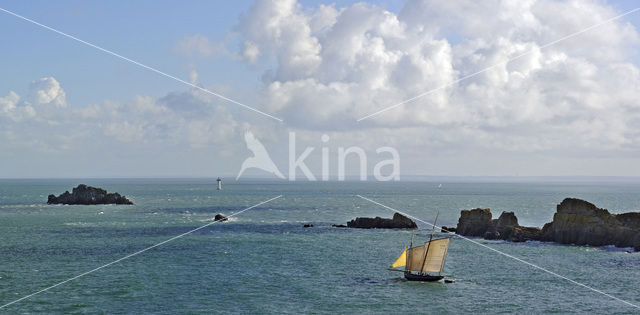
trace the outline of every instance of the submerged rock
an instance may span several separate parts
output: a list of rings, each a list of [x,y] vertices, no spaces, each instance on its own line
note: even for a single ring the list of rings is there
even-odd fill
[[[346,223],[348,228],[360,228],[369,229],[373,228],[400,229],[416,229],[417,227],[416,223],[407,217],[399,213],[395,213],[392,219],[378,217],[372,218],[367,218],[359,217]]]
[[[52,194],[48,196],[47,204],[57,204],[80,205],[113,204],[133,205],[133,203],[124,196],[122,196],[118,193],[107,193],[107,191],[103,189],[80,184],[75,188],[73,188],[72,193],[66,192],[56,197],[56,196]]]
[[[441,226],[441,232],[444,233],[456,233],[456,228],[453,227]]]
[[[632,212],[615,215],[588,202],[580,199],[567,198],[558,205],[552,222],[545,224],[543,228],[520,226],[514,212],[503,212],[498,219],[493,219],[489,209],[462,210],[456,231],[457,234],[468,236],[480,236],[486,239],[500,239],[509,241],[520,242],[530,240],[536,240],[554,242],[566,244],[587,245],[597,246],[614,245],[618,247],[634,247],[635,251],[640,251],[640,213]]]

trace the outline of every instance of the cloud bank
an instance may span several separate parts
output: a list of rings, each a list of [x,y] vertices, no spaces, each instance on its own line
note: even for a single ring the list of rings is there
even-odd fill
[[[66,93],[57,80],[51,76],[30,83],[28,97],[24,100],[13,90],[7,96],[0,98],[0,118],[3,122],[1,130],[6,134],[13,134],[16,141],[25,144],[35,144],[34,148],[49,151],[59,150],[71,147],[79,148],[91,141],[103,141],[105,137],[123,143],[170,145],[182,145],[186,148],[200,148],[225,143],[235,136],[240,125],[233,118],[226,108],[218,104],[215,98],[196,89],[192,89],[170,93],[158,99],[148,96],[139,95],[130,100],[122,101],[106,101],[101,104],[92,104],[85,106],[68,106],[65,99]]]
[[[587,1],[408,1],[398,14],[373,5],[362,3],[340,8],[333,5],[308,8],[292,0],[280,1],[257,0],[237,25],[244,44],[239,53],[252,65],[261,60],[266,65],[276,64],[265,72],[263,95],[266,108],[297,128],[321,130],[370,129],[373,134],[382,128],[395,129],[399,137],[422,137],[420,133],[429,132],[422,138],[454,143],[466,143],[508,150],[551,150],[568,146],[595,149],[621,149],[638,147],[639,96],[640,72],[632,60],[638,44],[638,33],[630,24],[617,20],[545,48],[546,44],[604,21],[620,13],[601,2]],[[447,87],[357,124],[355,120],[443,85]],[[458,79],[494,65],[498,66],[471,78],[446,86]],[[508,60],[526,53],[515,61]]]

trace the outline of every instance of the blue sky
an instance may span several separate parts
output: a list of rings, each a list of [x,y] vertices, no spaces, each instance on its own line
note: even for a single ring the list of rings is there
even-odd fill
[[[228,32],[237,21],[237,16],[251,4],[247,1],[195,2],[189,7],[167,2],[151,1],[120,2],[116,5],[106,2],[69,1],[65,2],[36,1],[32,2],[4,2],[3,7],[30,18],[134,59],[174,74],[187,78],[189,61],[173,53],[172,47],[182,36],[200,33],[217,40],[224,40]],[[137,94],[144,94],[160,96],[171,90],[182,88],[179,83],[141,69],[136,66],[13,17],[4,15],[0,22],[6,42],[13,43],[1,51],[0,61],[5,73],[0,79],[1,86],[19,90],[24,87],[24,83],[40,77],[54,75],[67,85],[75,87],[76,91],[69,96],[69,102],[79,105],[111,99],[129,98]],[[253,73],[244,66],[234,66],[223,60],[207,61],[206,67],[216,70],[203,72],[203,79],[235,84],[245,81]]]
[[[192,1],[187,4],[163,1],[102,2],[94,1],[0,1],[1,7],[184,79],[197,76],[197,84],[285,119],[281,124],[224,101],[194,93],[189,87],[7,14],[0,11],[0,31],[3,43],[0,50],[0,98],[8,105],[5,119],[0,115],[0,177],[6,177],[233,176],[248,153],[242,140],[244,131],[250,130],[273,151],[275,163],[287,169],[287,133],[294,130],[305,145],[321,148],[320,135],[330,135],[332,153],[339,147],[360,146],[370,153],[382,146],[396,146],[402,157],[404,175],[640,175],[639,171],[627,171],[635,165],[640,149],[634,100],[637,86],[639,12],[535,54],[500,71],[489,72],[448,89],[444,94],[424,98],[363,123],[355,123],[360,117],[513,56],[635,7],[632,1],[596,1],[574,2],[545,0],[507,4],[466,1],[393,1],[300,1],[284,5],[268,1]],[[34,103],[33,95],[45,84],[59,84],[64,106]],[[197,47],[186,53],[181,44],[198,39],[214,52],[199,58]],[[247,58],[248,42],[260,52],[259,59]],[[109,113],[109,118],[94,118],[93,112]],[[103,168],[91,167],[96,159],[103,159]],[[32,82],[51,77],[39,86]]]
[[[171,74],[187,79],[191,65],[199,66],[201,81],[236,86],[255,86],[259,81],[261,70],[224,58],[203,61],[186,59],[173,51],[174,44],[186,35],[202,34],[216,42],[228,42],[233,50],[237,44],[232,31],[238,22],[238,17],[250,7],[252,1],[236,1],[191,1],[187,4],[171,1],[130,1],[122,2],[78,1],[0,1],[1,7]],[[24,83],[40,77],[53,75],[68,86],[74,86],[74,92],[68,95],[68,102],[79,105],[100,102],[106,99],[126,99],[138,94],[161,96],[172,90],[182,88],[181,83],[165,78],[29,23],[3,13],[0,24],[4,41],[8,44],[0,52],[0,66],[3,70],[0,86],[17,91],[25,89]],[[401,7],[402,1],[371,1],[396,12]],[[315,7],[323,1],[301,1],[302,5]],[[359,1],[339,1],[339,5],[349,5]],[[247,103],[254,98],[246,98]]]

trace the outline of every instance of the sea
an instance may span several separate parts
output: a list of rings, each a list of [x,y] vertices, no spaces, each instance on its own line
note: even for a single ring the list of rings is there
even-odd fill
[[[402,274],[386,270],[410,242],[411,230],[353,229],[331,227],[358,217],[392,217],[393,211],[357,196],[362,196],[430,223],[439,212],[437,225],[455,226],[461,209],[490,208],[495,218],[503,211],[514,211],[521,225],[540,227],[551,220],[558,204],[566,197],[582,198],[614,213],[640,211],[640,182],[622,179],[532,179],[528,180],[444,178],[390,182],[356,181],[332,182],[284,181],[263,179],[223,180],[223,190],[217,191],[215,179],[93,179],[0,179],[0,313],[15,314],[49,313],[98,314],[158,314],[263,313],[366,314],[559,313],[634,314],[640,312],[640,255],[627,248],[578,246],[536,242],[515,243],[452,237],[443,274],[454,283],[437,282],[425,283],[404,281]],[[59,194],[80,184],[87,184],[125,195],[136,204],[132,206],[116,205],[71,206],[46,204],[48,194]],[[419,221],[416,242],[427,241],[432,227]],[[230,217],[229,221],[210,224],[218,212]],[[277,196],[281,197],[248,210],[243,210]],[[448,236],[436,230],[435,237]]]

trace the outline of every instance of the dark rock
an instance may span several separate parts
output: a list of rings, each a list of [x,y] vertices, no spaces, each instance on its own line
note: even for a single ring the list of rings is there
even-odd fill
[[[456,228],[444,226],[441,227],[441,232],[444,233],[456,233]]]
[[[518,224],[517,218],[513,212],[503,212],[498,219],[491,219],[491,213],[489,209],[462,210],[456,233],[468,236],[481,236],[487,239],[499,239],[516,242],[532,240],[546,241],[569,244],[599,246],[612,245],[619,247],[633,247],[636,251],[640,250],[640,213],[636,212],[625,213],[616,215],[612,214],[607,210],[598,208],[593,204],[583,200],[568,198],[558,205],[552,222],[545,224],[542,229],[535,227],[525,227]]]
[[[214,218],[214,221],[228,221],[228,218],[221,214],[216,214]]]
[[[492,227],[498,234],[497,239],[501,239],[516,242],[521,242],[529,240],[540,240],[541,236],[541,229],[534,227],[524,227],[519,225],[517,218],[513,212],[503,212],[497,220],[492,220]]]
[[[332,224],[332,227],[341,228],[347,228],[348,226],[343,224],[335,225],[337,224]]]
[[[497,220],[498,221],[494,224],[498,229],[503,228],[510,228],[515,226],[519,226],[517,217],[515,216],[514,212],[503,212]]]
[[[383,218],[379,217],[371,218],[363,218],[359,217],[354,220],[347,222],[347,227],[354,228],[363,228],[367,229],[374,228],[399,229],[416,229],[417,225],[415,222],[399,213],[395,213],[392,219]]]
[[[541,240],[542,232],[541,234],[541,229],[536,227],[531,227],[517,226],[513,228],[513,232],[506,240],[514,242],[524,242],[530,240]]]
[[[632,212],[615,215],[610,213],[605,209],[598,208],[593,204],[579,199],[567,198],[557,206],[557,211],[554,215],[553,221],[544,225],[542,232],[542,240],[547,241],[552,241],[565,244],[588,245],[595,246],[614,245],[618,247],[632,247],[636,250],[640,249],[640,213],[636,212]]]
[[[471,210],[462,210],[456,229],[456,233],[461,235],[470,236],[483,236],[491,226],[491,221],[492,217],[490,209],[482,209],[479,208]]]
[[[118,193],[107,193],[107,191],[103,189],[80,184],[75,189],[74,187],[71,194],[67,191],[57,197],[52,194],[48,196],[47,204],[57,204],[80,205],[113,204],[133,205],[133,203],[124,196],[122,196]]]
[[[314,225],[312,224],[304,224],[304,226],[302,227],[307,228],[314,227]]]
[[[489,209],[475,209],[473,210],[462,210],[456,231],[457,234],[469,236],[480,236],[486,239],[493,240],[499,239],[517,242],[521,242],[529,240],[539,240],[541,236],[541,229],[533,227],[524,227],[519,225],[517,218],[513,212],[503,212],[498,219],[492,219],[492,215]]]
[[[490,229],[484,234],[483,238],[489,240],[494,240],[501,239],[500,236],[501,236],[499,232],[494,229]]]

